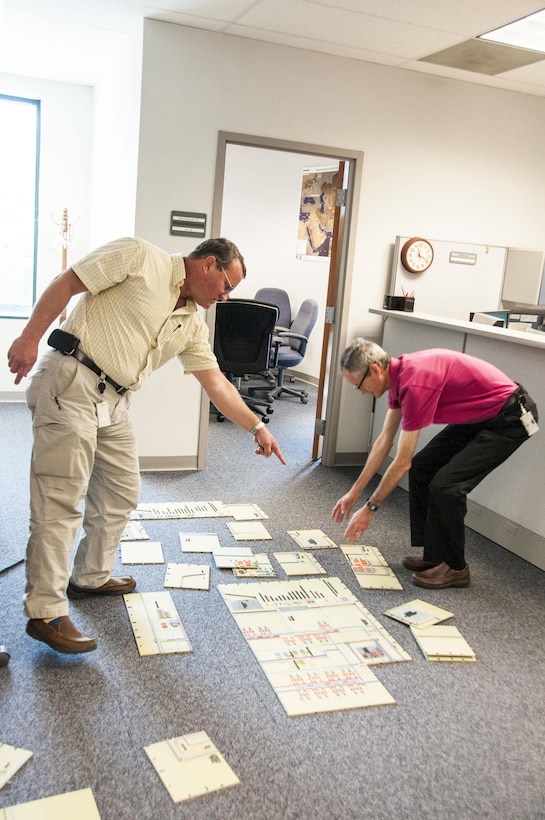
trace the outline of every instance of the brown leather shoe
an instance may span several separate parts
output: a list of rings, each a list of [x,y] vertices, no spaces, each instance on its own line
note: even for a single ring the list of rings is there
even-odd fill
[[[47,623],[41,619],[31,619],[27,622],[26,631],[30,637],[45,643],[58,652],[68,654],[77,654],[95,650],[97,646],[95,638],[91,638],[78,631],[68,616],[61,616],[57,623]]]
[[[106,583],[97,588],[92,589],[80,587],[69,581],[67,592],[68,599],[80,599],[95,596],[117,596],[132,592],[136,586],[136,580],[130,576],[111,576]]]
[[[416,586],[432,589],[440,589],[450,587],[468,587],[470,584],[470,578],[468,565],[466,564],[463,570],[456,570],[452,569],[444,562],[434,567],[419,573],[413,573],[412,580]]]
[[[403,566],[410,570],[414,572],[420,572],[437,566],[436,562],[427,561],[423,559],[416,556],[406,556],[402,562]]]

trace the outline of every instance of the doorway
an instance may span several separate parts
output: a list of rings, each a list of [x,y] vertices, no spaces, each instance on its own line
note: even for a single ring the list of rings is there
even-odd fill
[[[248,277],[237,289],[237,297],[252,298],[259,287],[268,286],[282,287],[295,297],[294,302],[298,305],[307,295],[316,298],[320,306],[320,315],[309,344],[304,371],[316,379],[320,412],[317,428],[320,432],[322,464],[334,466],[335,460],[340,394],[340,375],[335,365],[346,338],[343,305],[345,293],[349,293],[348,272],[352,246],[350,226],[355,219],[357,195],[361,184],[362,152],[221,132],[219,136],[211,234],[227,236],[238,244],[248,264]],[[297,230],[302,172],[305,167],[330,165],[344,162],[344,198],[339,198],[336,250],[330,255],[336,266],[333,277],[329,259],[311,260],[297,258]],[[259,222],[260,204],[264,215],[273,203],[274,222],[269,218]],[[205,456],[206,441],[200,441],[199,452]],[[317,450],[309,440],[309,456]],[[245,236],[245,225],[252,232]],[[203,437],[207,436],[207,426],[202,431]]]

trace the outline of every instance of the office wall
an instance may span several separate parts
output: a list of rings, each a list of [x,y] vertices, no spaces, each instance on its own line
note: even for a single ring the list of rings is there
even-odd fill
[[[0,93],[9,95],[41,100],[41,144],[40,167],[37,279],[37,294],[61,271],[62,247],[57,222],[62,222],[63,208],[68,208],[70,219],[77,223],[73,231],[73,246],[68,256],[85,254],[89,246],[89,226],[93,116],[93,90],[88,87],[1,74],[0,79]],[[13,339],[21,332],[26,321],[15,319],[2,319],[0,323],[0,394],[14,392],[13,376],[6,367],[7,351]]]
[[[210,213],[213,196],[217,134],[221,130],[364,151],[363,184],[355,233],[355,261],[348,298],[348,337],[358,334],[381,337],[381,319],[368,313],[369,306],[380,306],[390,269],[394,236],[420,234],[457,241],[540,248],[544,244],[545,199],[542,195],[545,173],[545,110],[542,99],[355,61],[148,20],[144,32],[143,77],[136,231],[172,251],[189,252],[192,240],[168,237],[169,210],[180,209]],[[337,450],[343,453],[362,452],[368,431],[372,403],[343,388]]]
[[[104,30],[101,42],[98,38],[94,50],[100,71],[94,72],[98,77],[94,86],[61,82],[28,76],[0,74],[0,93],[41,100],[41,143],[39,205],[37,291],[38,295],[61,269],[61,248],[58,228],[54,223],[61,220],[63,208],[67,208],[74,224],[72,245],[68,253],[68,263],[80,257],[96,246],[115,237],[134,234],[140,101],[142,31],[138,30],[131,35],[116,36]],[[22,398],[22,390],[14,386],[13,377],[5,365],[7,351],[12,340],[23,328],[24,320],[0,320],[0,396],[7,398]],[[71,41],[66,50],[57,55],[56,76],[70,76],[69,52],[79,44]],[[40,32],[29,30],[29,38],[38,37]],[[21,65],[21,70],[37,67]],[[94,36],[101,37],[98,29]]]

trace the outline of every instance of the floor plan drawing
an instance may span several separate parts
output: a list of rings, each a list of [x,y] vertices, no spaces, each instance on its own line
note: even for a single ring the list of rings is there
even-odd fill
[[[304,581],[276,581],[223,585],[218,586],[221,595],[288,715],[292,716],[352,708],[396,703],[393,698],[370,669],[370,665],[412,660],[409,656],[338,578],[309,578]]]
[[[286,551],[272,553],[288,577],[289,576],[310,575],[325,575],[326,571],[312,553],[308,551],[298,552],[292,552]]]
[[[146,656],[160,654],[193,652],[192,648],[171,596],[169,592],[161,592],[131,593],[123,595],[140,656]]]
[[[384,614],[403,623],[420,628],[431,626],[453,617],[453,613],[429,603],[419,599],[414,599],[409,602],[391,609],[387,610]]]
[[[211,553],[215,550],[221,549],[221,545],[217,533],[182,532],[179,535],[182,553],[198,552],[203,553]]]
[[[475,653],[455,626],[439,624],[422,628],[410,626],[411,632],[428,661],[442,662],[452,661],[465,662],[476,662]]]
[[[239,780],[225,759],[204,731],[199,731],[143,747],[146,753],[172,799],[176,803],[239,784]]]
[[[341,545],[341,549],[352,569],[361,588],[370,589],[396,589],[401,590],[403,587],[382,555],[378,548],[372,546],[354,545]]]
[[[288,533],[296,542],[301,549],[312,549],[335,548],[338,546],[321,530],[317,529],[318,530],[302,530],[288,531]]]
[[[165,588],[173,588],[203,590],[208,590],[210,585],[210,565],[175,563],[168,563],[164,583]]]

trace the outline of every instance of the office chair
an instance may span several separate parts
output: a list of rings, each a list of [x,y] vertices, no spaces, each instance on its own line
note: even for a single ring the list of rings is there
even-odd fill
[[[258,290],[255,295],[255,300],[273,304],[277,306],[279,311],[279,315],[277,324],[280,328],[288,330],[291,326],[292,318],[292,313],[290,301],[288,293],[284,290],[272,287],[266,287]]]
[[[231,299],[216,304],[214,350],[220,369],[237,388],[246,404],[259,415],[266,424],[269,420],[266,415],[273,412],[273,399],[268,397],[261,399],[243,393],[241,389],[242,378],[248,374],[259,374],[267,369],[271,360],[272,340],[273,332],[278,320],[278,308],[274,304],[242,299]],[[217,420],[223,422],[224,418],[218,410]]]
[[[317,319],[318,311],[318,304],[316,300],[309,298],[303,301],[288,331],[275,332],[276,350],[273,349],[273,360],[271,360],[270,367],[277,367],[277,385],[267,393],[267,399],[275,399],[284,393],[299,397],[302,403],[306,404],[308,400],[308,391],[286,387],[284,381],[286,369],[298,365],[304,358],[309,338]],[[249,394],[253,395],[256,390],[265,388],[249,388]]]

